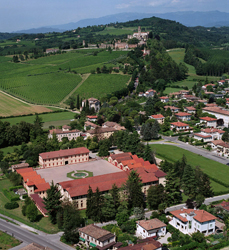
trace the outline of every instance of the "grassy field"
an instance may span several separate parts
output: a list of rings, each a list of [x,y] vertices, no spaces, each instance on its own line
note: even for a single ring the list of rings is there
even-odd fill
[[[104,96],[109,93],[119,90],[124,87],[125,87],[127,82],[129,81],[130,77],[129,75],[106,74],[93,74],[89,76],[89,78],[76,90],[75,94],[79,94],[81,98],[91,98],[89,97],[99,98]]]
[[[1,213],[19,221],[33,227],[46,232],[50,233],[54,233],[58,232],[58,229],[56,225],[51,224],[51,223],[47,217],[42,217],[40,221],[31,223],[27,218],[23,216],[21,211],[22,209],[23,201],[18,201],[20,207],[12,210],[8,210],[4,208],[4,204],[10,201],[3,195],[2,189],[4,188],[8,189],[9,187],[13,186],[11,182],[7,179],[3,180],[0,180],[0,213]]]
[[[194,84],[200,80],[204,80],[207,78],[204,76],[200,76],[196,75],[196,73],[195,68],[191,65],[185,63],[185,64],[188,68],[188,75],[187,79],[174,83],[175,85],[186,86],[190,89]],[[185,50],[186,49],[181,48],[180,49],[176,49],[170,50],[168,52],[169,54],[176,63],[184,62]],[[221,79],[218,77],[214,77],[208,76],[208,81],[215,81]],[[204,62],[203,59],[202,62]]]
[[[97,32],[97,34],[104,35],[108,34],[111,35],[118,35],[129,34],[133,34],[133,30],[138,28],[136,27],[135,29],[134,27],[128,28],[120,28],[110,27],[106,27],[103,31]]]
[[[216,178],[224,183],[229,184],[229,180],[228,178],[229,172],[229,168],[228,166],[209,159],[199,155],[193,153],[175,146],[169,145],[163,145],[155,144],[150,146],[155,151],[157,156],[162,159],[165,159],[169,161],[174,162],[180,159],[184,153],[185,157],[186,156],[188,164],[189,164],[194,167],[199,165],[201,169],[207,174],[211,177]],[[212,186],[215,192],[218,191],[226,191],[229,189],[213,181],[212,182]]]
[[[76,72],[81,74],[86,73],[90,73],[92,69],[103,66],[105,63],[107,67],[115,65],[116,60],[126,55],[127,51],[114,51],[110,53],[106,51],[99,52],[97,56],[92,55],[94,50],[75,50],[67,53],[43,57],[35,60],[30,60],[20,63],[12,63],[10,57],[1,57],[0,62],[0,89],[20,98],[35,104],[59,104],[79,83],[82,80],[80,74],[69,73],[69,69],[71,71],[75,70]]]
[[[48,108],[40,106],[34,105],[29,105],[15,99],[2,93],[0,93],[0,116],[16,116],[25,114],[36,113],[49,112],[53,111]]]
[[[10,249],[14,247],[19,245],[20,243],[20,241],[5,233],[0,231],[0,249]]]
[[[175,92],[179,92],[179,91],[183,89],[181,88],[175,88],[167,87],[164,91],[164,92],[162,93],[167,94]]]
[[[74,116],[75,114],[71,112],[60,112],[58,113],[42,114],[38,116],[42,118],[42,122],[44,122],[43,126],[47,122],[63,121],[64,120],[69,122],[70,124],[70,120],[74,119]],[[24,121],[29,123],[33,123],[35,119],[35,117],[34,115],[32,116],[15,117],[11,118],[2,118],[1,120],[2,122],[6,121],[10,123],[12,125],[19,123],[21,122],[19,121]]]

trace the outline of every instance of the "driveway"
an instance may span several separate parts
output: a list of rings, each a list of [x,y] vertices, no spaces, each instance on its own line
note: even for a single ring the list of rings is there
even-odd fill
[[[162,244],[168,244],[169,242],[168,243],[168,238],[171,237],[171,233],[169,232],[167,232],[165,236],[158,239],[157,241],[161,243]]]
[[[88,171],[93,172],[93,176],[95,176],[107,174],[112,173],[120,172],[123,170],[121,170],[105,160],[100,159],[98,160],[81,163],[62,166],[50,168],[36,170],[38,174],[48,182],[51,183],[53,179],[54,184],[64,181],[72,180],[73,179],[67,177],[67,173],[77,170],[84,170]]]

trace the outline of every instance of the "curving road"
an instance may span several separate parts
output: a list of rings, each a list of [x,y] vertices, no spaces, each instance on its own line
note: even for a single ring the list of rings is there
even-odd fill
[[[41,245],[45,247],[48,247],[54,250],[72,250],[73,248],[61,242],[60,241],[60,235],[56,234],[52,235],[49,235],[39,231],[38,230],[39,234],[35,233],[33,233],[23,228],[22,227],[6,221],[2,219],[0,219],[0,230],[9,234],[14,237],[23,242],[23,245],[33,243],[33,242]],[[19,249],[23,246],[19,246],[12,249]]]

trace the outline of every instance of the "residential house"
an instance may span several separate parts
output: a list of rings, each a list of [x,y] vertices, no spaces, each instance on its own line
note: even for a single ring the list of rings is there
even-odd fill
[[[27,163],[21,163],[19,164],[11,165],[12,172],[15,172],[17,168],[18,169],[22,169],[30,167],[29,166],[29,164]]]
[[[160,97],[161,102],[166,103],[170,102],[169,101],[169,97],[165,96],[161,96],[163,97]]]
[[[171,99],[174,95],[174,98],[179,99],[182,97],[182,93],[178,92],[172,92],[174,93],[170,93],[169,96]]]
[[[202,233],[207,236],[208,235],[215,233],[215,225],[216,217],[204,210],[188,209],[181,209],[173,211],[170,212],[173,216],[172,220],[169,223],[174,227],[180,231],[185,234],[191,234],[195,232],[199,232]]]
[[[86,106],[87,101],[88,101],[89,109],[90,109],[94,108],[95,112],[98,112],[100,109],[100,101],[98,99],[94,98],[91,98],[87,99],[86,101],[86,99],[82,101],[82,104],[81,111],[83,107]]]
[[[175,113],[180,111],[180,108],[173,106],[164,106],[165,112],[169,107],[171,111],[171,112]]]
[[[197,102],[199,103],[203,103],[205,106],[208,102],[208,100],[204,100],[198,99]]]
[[[49,53],[55,53],[59,51],[59,49],[51,48],[50,49],[46,49],[46,53],[48,54]]]
[[[206,127],[216,128],[217,126],[217,120],[216,118],[208,117],[200,117],[200,123],[205,124]]]
[[[84,126],[84,130],[86,131],[87,130],[91,130],[96,128],[100,126],[98,125],[97,125],[89,121],[85,121]]]
[[[227,155],[225,156],[229,156],[229,144],[221,140],[213,140],[215,141],[211,141],[209,144],[213,150],[215,150],[217,153]]]
[[[63,150],[55,151],[40,153],[39,156],[39,164],[41,168],[56,167],[61,166],[74,164],[78,163],[85,162],[89,161],[89,151],[87,148],[83,147],[80,147],[78,148],[67,149]]]
[[[192,115],[188,113],[184,112],[177,112],[179,113],[175,113],[175,117],[180,120],[183,121],[190,121],[191,119],[191,117]]]
[[[207,87],[210,86],[214,87],[216,85],[214,84],[206,84],[202,86],[202,88],[204,91],[207,90]]]
[[[191,114],[195,114],[196,110],[197,109],[191,106],[189,107],[185,107],[184,109],[187,113]]]
[[[96,116],[88,115],[87,118],[88,121],[92,122],[96,122],[98,117],[99,116]]]
[[[188,124],[180,122],[174,122],[172,123],[171,124],[170,130],[171,129],[172,131],[175,127],[176,131],[190,131],[190,128]]]
[[[91,138],[96,137],[99,139],[97,140],[107,139],[112,135],[113,135],[114,132],[118,131],[118,130],[112,127],[96,127],[95,129],[87,130],[86,133],[86,138],[90,137]]]
[[[220,140],[222,139],[222,135],[223,135],[225,131],[215,128],[204,128],[206,129],[201,129],[201,134],[207,135],[211,135],[212,136],[212,140]]]
[[[136,235],[142,237],[140,238],[157,237],[165,236],[166,232],[166,224],[160,221],[159,219],[155,218],[156,219],[144,220],[136,221],[137,226],[136,227]]]
[[[221,80],[219,81],[218,82],[219,85],[224,85],[225,84],[225,80]]]
[[[91,224],[79,229],[78,228],[79,234],[79,240],[83,242],[89,247],[95,247],[98,249],[102,250],[111,249],[115,249],[113,248],[116,243],[116,238],[115,234],[112,233],[93,224]]]
[[[48,217],[47,213],[48,214],[47,208],[46,210],[45,206],[44,201],[39,195],[35,193],[36,194],[31,194],[30,197],[35,204],[38,209],[42,214],[44,217]]]
[[[77,130],[78,129],[73,130],[69,130],[72,128],[69,126],[65,125],[61,128],[63,129],[55,129],[49,130],[49,133],[48,138],[51,139],[53,138],[53,134],[55,134],[59,142],[61,142],[63,138],[67,137],[70,142],[73,138],[74,140],[81,135],[81,131]]]
[[[138,96],[140,97],[144,96],[144,93],[143,92],[139,92]]]
[[[151,89],[149,89],[149,90],[145,92],[144,96],[147,97],[153,97],[156,92],[155,90]]]
[[[189,102],[197,102],[199,98],[192,95],[186,95],[182,98],[185,99]]]
[[[119,131],[120,130],[125,130],[127,129],[123,126],[122,126],[119,124],[115,122],[112,122],[108,121],[102,124],[102,128],[113,128]]]
[[[203,142],[208,142],[212,141],[212,136],[210,135],[199,133],[194,133],[194,134],[193,138],[199,140],[203,140]]]
[[[142,239],[137,242],[137,244],[133,244],[133,243],[128,245],[128,246],[120,248],[122,250],[162,250],[162,244],[154,239],[154,237],[147,237],[149,238]]]
[[[151,119],[157,120],[159,124],[163,124],[164,122],[165,117],[163,115],[159,114],[155,115],[152,115],[148,117]]]
[[[219,204],[213,206],[216,207],[220,207],[227,212],[229,212],[229,202],[225,201],[223,201]]]

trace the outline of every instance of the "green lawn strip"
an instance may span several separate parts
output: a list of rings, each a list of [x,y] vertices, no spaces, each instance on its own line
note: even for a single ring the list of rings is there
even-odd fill
[[[151,147],[156,153],[157,157],[158,157],[165,160],[165,159],[169,161],[174,162],[182,158],[183,153],[187,158],[187,162],[193,167],[198,166],[207,174],[208,174],[210,178],[214,178],[228,185],[229,183],[228,174],[229,176],[229,167],[225,165],[209,159],[199,155],[193,153],[178,147],[171,145],[152,144]],[[216,192],[221,191],[225,191],[229,189],[225,187],[219,183],[211,182],[213,183],[214,191]]]
[[[178,92],[184,88],[174,88],[168,87],[162,92],[165,94],[169,94],[174,92]]]
[[[88,176],[84,177],[84,178],[92,177],[93,175],[93,173],[89,171],[83,170],[76,170],[78,171],[74,171],[67,173],[67,177],[73,179],[82,179],[83,177],[73,177],[72,174],[75,173],[80,173],[84,172],[88,173]]]
[[[16,225],[19,225],[13,221],[6,218],[2,216],[0,216],[1,219],[6,220],[6,221]]]
[[[69,120],[69,124],[71,119],[74,119],[74,116],[75,114],[71,112],[57,112],[59,113],[54,113],[42,114],[38,116],[42,118],[42,122],[49,122],[63,120]],[[12,125],[19,123],[22,121],[28,122],[29,123],[33,123],[35,119],[35,115],[33,115],[29,116],[16,117],[8,118],[2,118],[1,120],[2,122],[6,121],[10,123]]]
[[[88,78],[76,91],[74,95],[75,95],[79,94],[81,98],[88,98],[92,97],[96,98],[100,98],[120,89],[126,87],[126,83],[129,81],[130,77],[129,75],[111,74],[93,74],[88,77]]]
[[[1,231],[0,232],[0,249],[10,249],[17,246],[21,244],[21,242],[13,237],[9,235],[8,234]]]
[[[37,222],[33,222],[33,223],[28,220],[28,218],[22,215],[22,205],[25,203],[22,201],[17,201],[20,207],[12,210],[8,210],[4,208],[5,203],[9,202],[8,198],[4,195],[2,189],[4,188],[9,189],[12,185],[12,183],[8,180],[10,179],[3,179],[5,180],[0,180],[0,213],[11,218],[16,220],[22,223],[32,227],[36,229],[40,230],[46,233],[52,233],[50,234],[57,233],[59,230],[57,226],[58,225],[53,225],[47,217],[43,217]]]

